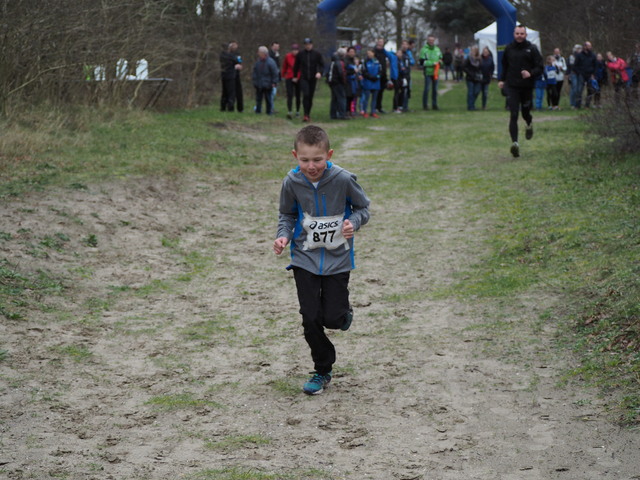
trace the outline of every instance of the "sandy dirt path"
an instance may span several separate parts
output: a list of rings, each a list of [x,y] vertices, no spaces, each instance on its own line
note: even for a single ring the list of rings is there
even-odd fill
[[[640,441],[638,432],[618,428],[606,414],[606,399],[590,391],[557,386],[566,365],[552,345],[553,327],[539,324],[538,317],[558,300],[539,294],[500,302],[464,303],[432,294],[433,286],[451,283],[453,274],[479,259],[484,224],[465,220],[458,191],[422,204],[372,196],[372,220],[357,237],[357,263],[350,287],[356,316],[351,331],[332,334],[339,354],[333,383],[321,396],[307,397],[299,390],[311,367],[302,335],[293,280],[284,269],[288,261],[271,254],[279,182],[249,184],[221,178],[193,178],[174,180],[144,179],[27,196],[1,205],[2,259],[24,272],[43,272],[62,283],[62,293],[24,298],[33,307],[21,318],[1,319],[0,348],[8,352],[0,367],[0,479],[346,479],[459,480],[640,479]],[[347,144],[350,167],[366,176],[367,165],[358,159],[367,139]],[[411,233],[424,225],[423,235]]]

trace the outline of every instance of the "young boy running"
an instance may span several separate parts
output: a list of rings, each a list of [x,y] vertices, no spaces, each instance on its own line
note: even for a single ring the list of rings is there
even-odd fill
[[[300,130],[296,136],[292,153],[298,164],[283,180],[280,197],[278,231],[272,250],[279,256],[291,241],[291,264],[287,269],[293,269],[303,323],[304,335],[310,348],[315,372],[302,388],[305,393],[312,395],[321,393],[331,380],[332,367],[336,359],[335,347],[325,333],[325,328],[348,330],[353,319],[348,287],[350,272],[354,266],[353,233],[369,221],[369,200],[353,174],[329,161],[333,154],[327,133],[319,127],[311,125]]]

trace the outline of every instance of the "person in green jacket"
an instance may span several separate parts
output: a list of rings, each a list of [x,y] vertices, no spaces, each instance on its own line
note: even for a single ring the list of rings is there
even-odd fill
[[[439,68],[442,64],[443,55],[440,49],[435,43],[436,37],[430,34],[427,38],[427,44],[422,47],[419,56],[419,62],[424,68],[424,73],[425,79],[423,95],[423,109],[428,111],[428,103],[429,91],[431,91],[432,110],[438,110],[437,98],[438,78]]]

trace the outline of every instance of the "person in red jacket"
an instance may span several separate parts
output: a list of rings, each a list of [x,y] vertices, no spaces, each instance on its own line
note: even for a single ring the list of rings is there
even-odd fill
[[[282,63],[281,72],[281,76],[285,81],[287,100],[287,108],[288,112],[287,116],[288,120],[293,118],[293,100],[295,97],[296,117],[299,117],[300,113],[301,98],[300,91],[300,84],[298,80],[294,82],[293,78],[300,79],[300,71],[295,78],[294,75],[294,68],[296,57],[299,52],[299,44],[292,44],[290,53],[287,53]]]
[[[625,90],[626,95],[628,99],[630,91],[629,84],[629,76],[627,72],[627,64],[624,59],[614,56],[612,52],[610,51],[606,53],[607,57],[607,67],[611,74],[611,79],[614,86],[616,98],[616,102],[620,102],[619,94],[621,90]]]

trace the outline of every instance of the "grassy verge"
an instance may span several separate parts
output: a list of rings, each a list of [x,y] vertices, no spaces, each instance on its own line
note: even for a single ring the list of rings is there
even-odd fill
[[[461,272],[455,284],[441,287],[439,295],[457,295],[468,299],[507,300],[522,293],[559,296],[562,305],[547,312],[543,321],[556,325],[559,342],[575,352],[576,362],[566,379],[597,385],[610,396],[622,423],[640,424],[640,163],[637,158],[595,150],[575,112],[536,112],[535,137],[531,142],[522,142],[522,158],[515,160],[508,153],[507,115],[503,108],[504,99],[493,89],[487,112],[466,112],[464,86],[457,85],[441,99],[441,112],[420,111],[420,80],[417,74],[412,105],[416,111],[407,115],[388,115],[380,120],[375,131],[363,129],[363,120],[328,124],[338,159],[344,141],[364,135],[370,138],[363,161],[368,165],[362,182],[374,186],[377,200],[404,198],[420,202],[429,190],[442,190],[466,203],[468,219],[485,219],[487,228],[482,231],[487,253],[469,271]],[[2,126],[6,133],[0,141],[0,201],[50,187],[78,189],[86,184],[126,177],[150,176],[215,175],[233,182],[258,182],[265,179],[280,179],[292,161],[288,152],[293,134],[301,124],[252,114],[221,114],[211,107],[160,115],[147,112],[95,112],[87,110],[50,113],[31,111],[19,122]],[[25,307],[24,291],[35,296],[30,308],[49,295],[62,294],[64,286],[50,281],[44,272],[22,272],[10,258],[0,262],[0,314],[10,317],[18,305]],[[328,122],[328,90],[322,86],[315,105],[316,121]],[[427,230],[409,232],[415,239],[429,234]],[[420,163],[425,150],[434,161]]]

